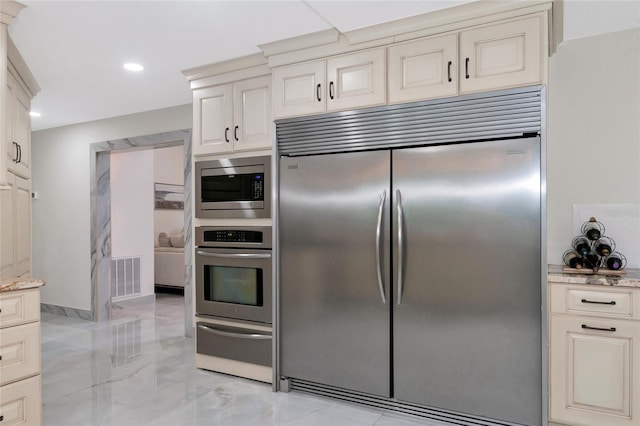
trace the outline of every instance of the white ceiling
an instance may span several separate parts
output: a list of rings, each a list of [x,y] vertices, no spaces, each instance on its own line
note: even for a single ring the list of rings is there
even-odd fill
[[[181,71],[188,68],[226,60],[259,52],[258,45],[335,27],[342,32],[469,2],[474,0],[354,1],[270,1],[50,1],[22,0],[27,6],[9,28],[11,36],[42,89],[32,102],[32,110],[42,112],[42,117],[32,119],[32,129],[37,130],[191,103],[191,93],[187,82]],[[640,1],[597,1],[565,0],[564,27],[565,40],[640,26]],[[134,74],[121,68],[124,62],[140,62],[146,67],[142,73]]]
[[[27,6],[10,27],[11,36],[42,89],[32,102],[32,110],[43,113],[41,117],[32,119],[32,129],[37,130],[190,103],[191,93],[186,79],[180,70],[259,52],[258,45],[335,27],[342,32],[471,1],[356,1],[352,2],[294,1],[43,1],[23,0]],[[137,75],[121,68],[124,62],[140,62],[146,69]]]

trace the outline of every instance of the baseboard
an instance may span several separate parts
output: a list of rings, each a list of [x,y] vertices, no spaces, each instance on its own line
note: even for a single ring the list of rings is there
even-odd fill
[[[154,303],[156,298],[155,294],[150,294],[148,295],[134,297],[125,299],[115,300],[112,301],[112,306],[126,306],[146,304]]]
[[[41,303],[40,306],[40,312],[46,313],[80,319],[92,321],[93,320],[93,316],[91,311],[73,308]]]

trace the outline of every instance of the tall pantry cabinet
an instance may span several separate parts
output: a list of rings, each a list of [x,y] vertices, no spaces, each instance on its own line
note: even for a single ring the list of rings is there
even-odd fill
[[[31,268],[31,190],[30,147],[31,143],[30,102],[40,88],[8,35],[8,26],[24,6],[16,1],[1,1],[0,6],[0,119],[2,123],[0,134],[0,278],[19,277],[29,277]]]

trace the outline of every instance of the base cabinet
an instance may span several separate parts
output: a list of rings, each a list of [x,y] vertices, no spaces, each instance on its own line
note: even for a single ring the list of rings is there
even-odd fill
[[[640,337],[640,322],[632,317],[628,319],[619,319],[620,313],[609,315],[597,311],[603,306],[608,306],[614,313],[619,304],[613,296],[610,306],[599,300],[599,291],[584,292],[570,287],[566,293],[570,296],[576,293],[591,293],[580,298],[587,309],[594,305],[593,315],[585,314],[552,314],[550,321],[550,354],[549,373],[550,395],[550,421],[569,425],[592,426],[637,426],[640,422]],[[608,289],[602,294],[627,296],[625,292],[618,293]],[[568,305],[574,301],[571,297],[567,297]],[[552,295],[566,292],[552,291]]]
[[[34,426],[42,424],[41,409],[42,404],[41,389],[41,356],[39,287],[25,290],[8,291],[0,293],[0,425],[5,426],[11,425]]]

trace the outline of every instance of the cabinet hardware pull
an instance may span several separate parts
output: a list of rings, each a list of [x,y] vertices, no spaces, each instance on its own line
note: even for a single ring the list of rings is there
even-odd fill
[[[469,62],[470,58],[467,57],[465,60],[465,71],[466,79],[468,79],[470,78],[469,71]]]
[[[230,142],[228,138],[228,133],[229,129],[228,126],[225,130],[225,140],[228,144]]]
[[[321,96],[320,94],[321,84],[317,84],[316,93],[318,103],[319,102],[321,102]]]
[[[451,71],[452,61],[449,61],[448,64],[448,81],[451,82],[452,80],[451,75]]]
[[[19,144],[17,144],[18,150],[18,160],[15,162],[20,163],[21,163],[22,153],[21,149],[21,145]]]
[[[586,299],[581,299],[581,302],[584,303],[593,304],[612,305],[616,305],[616,301],[611,301],[607,302],[601,301],[594,301]]]
[[[611,332],[615,332],[616,330],[616,328],[614,327],[606,328],[592,327],[584,324],[583,323],[581,327],[584,329]]]
[[[234,135],[235,141],[238,141],[237,131],[238,131],[239,126],[235,126],[234,131]]]
[[[16,142],[12,142],[15,147],[15,158],[12,159],[13,162],[16,163],[18,162],[19,155],[19,151],[18,144]]]
[[[334,95],[333,91],[334,83],[332,82],[330,82],[329,87],[329,91],[330,99],[334,99]]]
[[[0,417],[0,421],[3,421],[4,418],[1,414]]]

